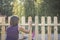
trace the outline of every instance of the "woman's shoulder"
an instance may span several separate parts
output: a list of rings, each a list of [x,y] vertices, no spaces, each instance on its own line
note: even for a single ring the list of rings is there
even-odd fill
[[[7,29],[10,29],[11,27],[12,26],[7,26],[6,30]]]
[[[10,28],[10,26],[7,26],[6,29],[7,32]]]

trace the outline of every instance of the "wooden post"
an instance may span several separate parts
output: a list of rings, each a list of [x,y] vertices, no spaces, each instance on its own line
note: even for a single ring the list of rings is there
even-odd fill
[[[57,24],[58,20],[57,22],[57,17],[54,17],[54,40],[58,40],[58,29]]]
[[[25,16],[22,16],[22,23],[24,30],[25,28],[25,24],[24,26],[25,22]],[[24,37],[25,32],[24,34],[22,31],[22,37]]]
[[[11,17],[8,17],[8,23],[10,26],[10,21]]]
[[[0,17],[0,25],[2,22],[2,17]]]
[[[32,16],[28,17],[28,21],[30,33],[29,34],[29,40],[32,40],[32,17],[30,17]]]
[[[5,40],[5,27],[6,26],[2,25],[1,32],[1,40]],[[5,17],[1,17],[2,19],[2,24],[5,24]]]
[[[48,40],[51,40],[51,25],[50,27],[51,21],[51,17],[47,17],[47,21],[48,27]]]
[[[2,17],[0,15],[0,25],[1,23],[2,25]],[[0,31],[0,40],[1,40],[1,30]],[[0,30],[1,28],[1,24],[0,26]]]
[[[41,24],[42,24],[41,29],[41,33],[42,37],[41,35],[41,40],[45,40],[45,17],[42,16],[41,19]]]
[[[35,16],[35,40],[38,40],[38,16]]]

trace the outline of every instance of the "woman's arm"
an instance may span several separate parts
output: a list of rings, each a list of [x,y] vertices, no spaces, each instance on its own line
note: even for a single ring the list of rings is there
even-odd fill
[[[24,32],[25,33],[29,33],[30,31],[31,30],[26,30],[22,27],[19,27],[18,30]]]

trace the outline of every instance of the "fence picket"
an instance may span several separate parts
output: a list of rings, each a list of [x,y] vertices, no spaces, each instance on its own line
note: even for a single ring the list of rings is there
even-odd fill
[[[1,40],[5,40],[5,26],[3,25],[1,28]],[[6,24],[5,23],[5,17],[1,17],[2,19],[2,24]]]
[[[51,24],[50,26],[51,22],[51,17],[47,17],[47,21],[48,27],[48,40],[51,40]]]
[[[54,40],[58,40],[58,31],[57,24],[58,20],[57,22],[57,17],[54,17]]]
[[[2,17],[0,17],[0,25],[2,22]]]
[[[32,16],[28,17],[28,24],[30,32],[29,35],[29,40],[32,40],[32,17],[30,17]]]
[[[45,17],[42,16],[41,19],[41,26],[42,24],[41,29],[41,40],[45,40],[45,24],[44,26],[45,22]]]
[[[25,28],[25,24],[24,26],[25,22],[25,16],[22,16],[22,23],[24,30]],[[24,34],[22,31],[22,37],[24,37],[25,32]]]
[[[38,16],[35,16],[35,40],[38,40]]]
[[[10,21],[11,17],[8,17],[8,23],[10,26]]]

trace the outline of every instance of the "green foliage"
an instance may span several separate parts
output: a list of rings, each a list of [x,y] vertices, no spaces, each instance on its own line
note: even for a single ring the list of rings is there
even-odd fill
[[[19,11],[17,11],[17,14],[24,16],[22,15],[26,15],[26,17],[30,16],[34,17],[35,15],[42,16],[42,15],[45,16],[57,16],[57,12],[59,15],[60,11],[59,12],[60,9],[59,2],[60,4],[59,0],[24,0],[26,1],[22,0],[19,0],[21,1],[20,5],[17,6],[16,9],[17,7]],[[11,4],[11,2],[15,2],[17,0],[1,0],[0,3],[1,7],[0,5],[0,12],[3,14],[8,14],[8,15],[12,14],[12,12],[13,6],[9,4]],[[24,5],[22,5],[21,6],[22,2],[24,2]],[[18,6],[20,6],[19,9]],[[4,13],[1,12],[2,10],[3,12]],[[16,3],[18,3],[17,1]]]
[[[21,17],[24,16],[25,16],[25,12],[24,1],[22,3],[22,0],[18,1],[20,0],[14,0],[13,3],[13,13],[14,11],[13,15],[17,15],[20,19],[20,24],[21,22]]]
[[[9,16],[12,15],[12,6],[10,4],[12,0],[8,1],[10,0],[2,0],[0,3],[1,4],[0,9],[1,7],[0,11],[1,9],[0,13],[3,15]]]
[[[29,0],[25,0],[25,6],[24,4],[25,10],[25,12],[26,20],[28,16],[32,16],[34,20],[34,18],[36,13],[34,2],[35,1]]]

